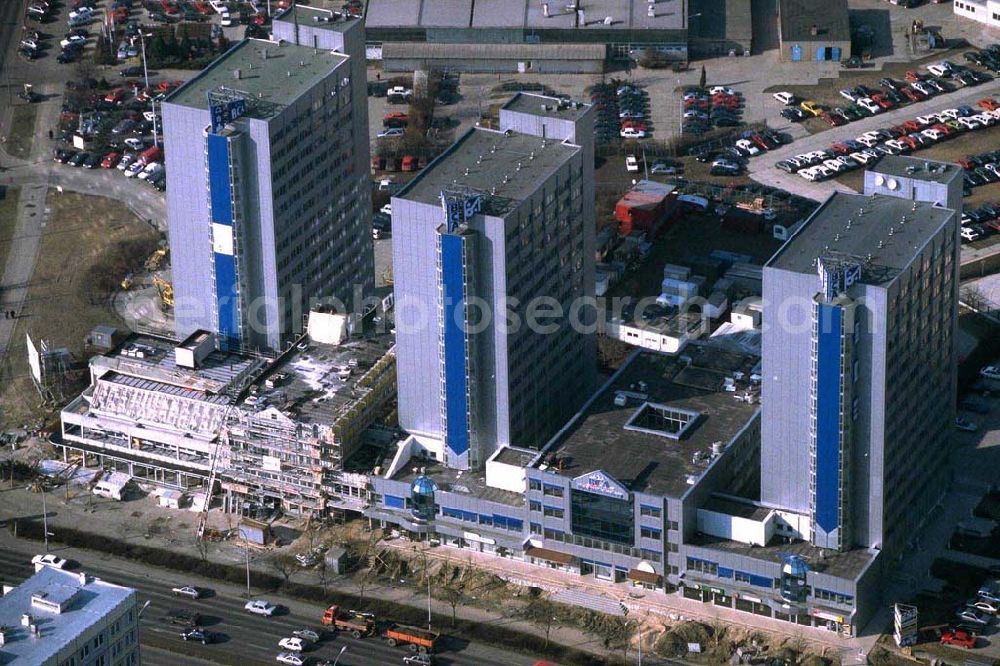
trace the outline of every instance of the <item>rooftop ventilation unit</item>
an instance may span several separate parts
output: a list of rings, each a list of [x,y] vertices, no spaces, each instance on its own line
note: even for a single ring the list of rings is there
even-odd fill
[[[543,16],[546,18],[550,17],[549,8],[549,4],[547,3],[543,3],[542,7],[543,11]]]
[[[233,70],[233,76],[235,80],[240,80],[241,78],[241,71],[240,69],[237,69]]]
[[[603,21],[603,25],[609,26],[613,25],[614,21],[612,16],[606,16]]]
[[[655,5],[651,4],[649,4],[647,12],[647,16],[651,18],[655,18],[656,16],[655,9]]]

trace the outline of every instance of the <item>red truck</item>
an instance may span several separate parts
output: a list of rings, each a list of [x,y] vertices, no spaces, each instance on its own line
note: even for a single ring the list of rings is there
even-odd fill
[[[322,620],[322,625],[331,627],[336,630],[349,632],[355,640],[369,635],[374,631],[375,624],[374,615],[350,610],[341,610],[339,606],[333,605],[325,610]]]
[[[395,624],[391,624],[382,631],[382,636],[390,646],[403,645],[408,645],[411,651],[422,653],[433,653],[440,638],[438,633],[411,626]]]
[[[976,636],[962,629],[956,629],[956,630],[943,632],[940,639],[940,644],[951,645],[971,649],[976,646]]]
[[[161,148],[154,146],[143,151],[138,158],[141,163],[145,165],[148,165],[154,162],[158,162],[162,160],[163,153]]]

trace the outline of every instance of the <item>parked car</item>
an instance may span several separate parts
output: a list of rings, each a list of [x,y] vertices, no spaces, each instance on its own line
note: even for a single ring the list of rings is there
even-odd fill
[[[952,645],[968,649],[971,649],[975,647],[977,640],[974,635],[966,631],[959,629],[945,631],[941,634],[940,643],[946,645]]]
[[[288,652],[284,653],[280,653],[276,658],[277,662],[291,666],[304,666],[307,662],[307,658],[299,654],[292,652]]]
[[[280,639],[278,646],[284,650],[296,652],[303,652],[308,648],[310,644],[300,637],[287,637]]]
[[[773,94],[773,98],[782,104],[787,105],[791,105],[796,103],[796,97],[792,93],[783,91],[781,92],[777,92]]]
[[[201,624],[201,620],[200,613],[186,609],[169,610],[165,618],[170,624],[194,628]]]
[[[992,618],[988,615],[977,610],[966,608],[961,608],[956,611],[955,616],[959,620],[985,626],[990,624]]]

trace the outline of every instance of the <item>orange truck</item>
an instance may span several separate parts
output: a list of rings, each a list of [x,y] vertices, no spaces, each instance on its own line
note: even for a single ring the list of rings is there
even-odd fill
[[[395,624],[391,624],[382,631],[382,636],[390,646],[407,645],[412,652],[427,653],[433,653],[441,635],[435,632],[411,626]]]
[[[348,632],[356,639],[370,635],[373,631],[375,626],[374,615],[348,610],[342,610],[338,605],[332,605],[325,610],[321,623],[338,631]]]

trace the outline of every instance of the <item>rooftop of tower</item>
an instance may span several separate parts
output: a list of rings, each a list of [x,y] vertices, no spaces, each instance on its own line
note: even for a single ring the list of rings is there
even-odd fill
[[[890,281],[913,261],[923,248],[953,217],[954,211],[933,204],[880,195],[865,195],[837,192],[830,196],[799,230],[768,262],[767,267],[802,273],[816,273],[816,259],[823,257],[858,258],[865,266],[865,284],[882,284]]]
[[[554,173],[566,165],[569,160],[582,150],[577,145],[520,133],[509,130],[505,132],[481,128],[472,128],[435,161],[395,197],[439,206],[441,191],[458,190],[483,195],[483,209],[486,214],[502,215],[531,195]]]
[[[329,76],[331,71],[349,58],[343,54],[289,43],[257,39],[246,39],[234,46],[196,76],[167,97],[163,102],[208,110],[208,93],[223,90],[230,94],[244,93],[248,103],[247,116],[266,119],[274,116],[292,101],[303,95]]]

